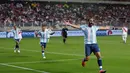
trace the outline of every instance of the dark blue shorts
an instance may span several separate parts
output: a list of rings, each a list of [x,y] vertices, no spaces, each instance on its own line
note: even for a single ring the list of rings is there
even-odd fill
[[[20,42],[20,39],[15,39],[16,42]]]
[[[100,52],[100,49],[97,44],[85,44],[85,54],[86,56],[90,56],[93,51],[94,55],[96,52]]]
[[[40,45],[45,48],[46,48],[46,43],[40,42]]]

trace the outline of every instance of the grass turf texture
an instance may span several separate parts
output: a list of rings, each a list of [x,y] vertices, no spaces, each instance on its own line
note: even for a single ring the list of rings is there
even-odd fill
[[[67,42],[67,44],[63,44],[62,42],[62,38],[60,37],[52,37],[47,45],[46,51],[46,55],[47,59],[42,59],[41,50],[39,43],[39,39],[37,38],[24,38],[21,42],[20,44],[21,52],[20,54],[16,53],[13,52],[14,43],[13,39],[0,39],[0,73],[42,73],[42,71],[48,72],[51,73],[97,73],[99,72],[98,69],[97,61],[93,54],[92,53],[91,58],[87,63],[86,67],[82,67],[81,65],[81,61],[84,56],[84,48],[83,37],[68,37]],[[101,51],[103,58],[103,68],[107,70],[107,73],[130,73],[130,40],[129,42],[130,36],[128,38],[127,44],[122,43],[122,41],[121,36],[104,36],[102,37],[98,37],[98,42],[100,49],[101,47]],[[11,66],[2,65],[3,63],[6,64],[11,65]],[[12,67],[12,65],[14,66],[19,66],[17,67]],[[25,62],[27,63],[22,63]]]

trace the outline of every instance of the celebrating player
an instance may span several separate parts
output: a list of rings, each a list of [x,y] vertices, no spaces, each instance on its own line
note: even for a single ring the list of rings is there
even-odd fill
[[[68,28],[65,26],[64,27],[62,30],[63,43],[65,44],[66,43],[67,35]]]
[[[20,53],[20,49],[19,45],[20,41],[20,37],[19,36],[21,32],[22,31],[18,28],[16,27],[18,26],[14,25],[12,30],[10,31],[13,33],[15,42],[16,42],[16,44],[14,48],[14,50],[15,54],[18,50],[18,53]]]
[[[40,43],[42,50],[42,56],[45,60],[46,56],[45,58],[45,52],[44,54],[47,42],[47,36],[46,25],[44,23],[42,26],[42,30],[37,32],[36,35],[37,37],[39,34],[40,38]]]
[[[127,38],[128,28],[124,25],[122,28],[122,38],[124,43],[126,43]]]
[[[96,38],[96,32],[99,28],[100,30],[100,27],[98,27],[95,25],[93,24],[95,24],[94,19],[90,19],[89,22],[89,24],[87,25],[82,25],[80,26],[74,25],[68,22],[66,22],[64,23],[72,27],[77,28],[82,30],[84,34],[85,49],[85,56],[87,56],[83,59],[82,64],[83,68],[85,66],[85,62],[89,60],[91,53],[93,52],[97,58],[97,62],[99,66],[99,72],[101,73],[105,73],[106,71],[102,69],[102,61],[99,47],[98,46]]]

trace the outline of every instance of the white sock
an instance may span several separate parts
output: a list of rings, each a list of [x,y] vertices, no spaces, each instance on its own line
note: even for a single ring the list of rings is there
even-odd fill
[[[123,36],[122,38],[125,43],[125,38]]]
[[[100,70],[102,70],[102,66],[99,66]]]
[[[45,55],[43,52],[42,54],[43,58]]]
[[[126,44],[126,39],[124,40],[125,42]]]

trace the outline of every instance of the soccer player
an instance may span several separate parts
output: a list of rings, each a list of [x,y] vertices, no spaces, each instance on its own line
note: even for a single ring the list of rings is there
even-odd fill
[[[128,29],[125,25],[122,27],[122,38],[124,43],[126,43],[127,39]]]
[[[54,34],[55,32],[52,31],[51,28],[49,28],[45,30],[47,33],[47,41],[49,44],[50,36]]]
[[[20,53],[20,46],[19,48],[20,39],[19,35],[21,32],[21,30],[15,25],[14,25],[12,30],[10,31],[13,33],[15,42],[16,42],[16,44],[14,48],[14,52],[16,53],[16,52]]]
[[[19,41],[23,40],[22,39],[22,32],[23,31],[19,32]],[[19,29],[20,31],[20,28]]]
[[[85,66],[85,62],[89,60],[91,53],[93,52],[97,58],[97,62],[99,66],[99,72],[101,73],[105,73],[106,71],[107,70],[103,70],[102,67],[102,61],[99,47],[98,46],[96,38],[96,31],[101,28],[99,26],[98,28],[95,24],[95,23],[94,19],[90,19],[88,25],[83,25],[79,26],[72,24],[68,22],[65,22],[65,24],[75,28],[81,29],[84,34],[84,38],[85,48],[85,56],[86,56],[82,61],[82,66],[84,67]]]
[[[64,27],[62,30],[63,43],[65,44],[66,43],[67,35],[68,28],[65,26]]]
[[[45,24],[42,25],[42,30],[38,31],[36,34],[37,37],[39,34],[40,38],[40,43],[42,50],[42,56],[45,60],[46,57],[45,56],[45,50],[47,42],[47,34],[48,34],[46,30],[46,28],[47,28]]]

